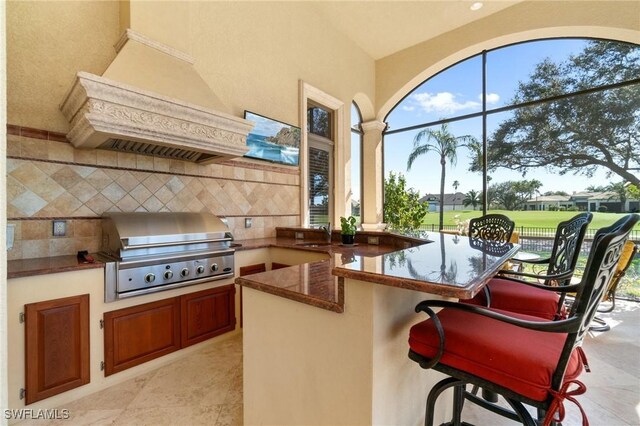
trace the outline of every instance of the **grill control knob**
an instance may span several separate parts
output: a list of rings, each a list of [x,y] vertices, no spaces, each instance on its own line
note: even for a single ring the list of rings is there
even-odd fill
[[[219,267],[218,268],[218,264],[215,263],[211,265],[211,271],[214,272],[218,271]]]
[[[155,274],[151,273],[149,273],[145,275],[144,280],[147,283],[152,283],[155,279]]]
[[[204,273],[205,269],[204,265],[198,265],[196,269],[197,274],[201,274]]]
[[[173,272],[170,270],[164,272],[164,278],[167,280],[171,279],[173,276]]]
[[[183,268],[180,273],[181,276],[183,277],[187,277],[189,274],[189,269],[185,268]]]

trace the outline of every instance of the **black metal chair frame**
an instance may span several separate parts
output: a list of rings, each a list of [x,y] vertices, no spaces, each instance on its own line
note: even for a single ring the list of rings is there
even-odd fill
[[[533,400],[504,387],[471,374],[443,364],[439,362],[444,353],[445,333],[437,315],[431,308],[441,308],[462,310],[491,318],[527,329],[555,333],[567,333],[567,337],[552,379],[551,389],[557,392],[561,390],[566,369],[573,351],[581,345],[590,323],[597,311],[598,305],[614,272],[624,244],[630,231],[640,218],[636,213],[624,217],[609,227],[600,229],[594,238],[585,272],[579,285],[568,285],[554,290],[562,292],[577,291],[575,302],[567,319],[552,321],[543,320],[539,322],[521,320],[480,306],[441,300],[427,300],[420,303],[415,308],[416,312],[425,312],[433,321],[439,337],[439,348],[435,358],[427,358],[409,349],[409,357],[425,369],[431,368],[450,376],[436,384],[429,394],[426,407],[425,426],[433,425],[433,416],[436,399],[447,388],[454,387],[454,412],[451,424],[462,425],[461,412],[466,399],[495,413],[529,426],[538,425],[523,405],[527,404],[537,408],[538,419],[542,420],[555,399],[550,395],[545,401]],[[467,383],[502,395],[513,409],[512,411],[479,397],[472,392],[465,391]]]
[[[515,223],[505,215],[499,214],[489,214],[476,218],[472,218],[469,222],[469,237],[473,239],[479,239],[499,241],[504,241],[508,242],[511,238],[515,227]]]
[[[546,274],[535,274],[513,271],[500,271],[500,278],[549,291],[558,291],[559,286],[565,287],[569,285],[577,264],[582,243],[586,234],[587,228],[593,217],[592,213],[586,212],[577,215],[570,219],[558,224],[551,253],[548,258],[524,261],[520,262],[541,265],[548,264]],[[559,317],[564,302],[566,291],[562,291],[557,313]],[[543,280],[543,284],[527,281],[515,277],[522,277]],[[488,285],[485,292],[489,307],[491,298]]]
[[[522,263],[527,263],[539,265],[548,265],[547,270],[545,274],[533,274],[521,272],[509,271],[507,274],[543,280],[545,285],[549,286],[553,286],[555,281],[558,285],[565,285],[569,283],[575,269],[579,255],[581,246],[585,236],[587,228],[592,219],[593,214],[589,212],[585,212],[577,215],[570,219],[559,223],[557,227],[551,252],[549,257],[543,259],[527,260],[519,261]]]

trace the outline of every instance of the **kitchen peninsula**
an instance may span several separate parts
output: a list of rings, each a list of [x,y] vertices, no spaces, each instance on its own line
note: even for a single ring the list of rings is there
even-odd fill
[[[501,266],[518,251],[519,245],[505,244],[500,250],[457,236],[437,234],[428,239],[416,239],[392,246],[372,246],[362,244],[349,248],[336,244],[297,245],[298,249],[324,251],[332,257],[328,260],[302,264],[235,279],[243,287],[244,403],[244,421],[248,424],[417,424],[422,423],[427,388],[438,380],[439,372],[418,370],[407,356],[407,337],[410,326],[420,319],[412,310],[421,300],[437,297],[472,297]],[[446,407],[441,406],[436,415],[444,419]]]

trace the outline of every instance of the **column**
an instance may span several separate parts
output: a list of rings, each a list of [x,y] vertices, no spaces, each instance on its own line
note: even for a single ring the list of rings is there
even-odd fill
[[[363,171],[363,190],[361,206],[362,212],[362,226],[363,230],[379,230],[384,229],[385,225],[383,222],[383,177],[382,132],[386,127],[386,123],[379,121],[370,121],[361,124],[363,135],[362,165]]]

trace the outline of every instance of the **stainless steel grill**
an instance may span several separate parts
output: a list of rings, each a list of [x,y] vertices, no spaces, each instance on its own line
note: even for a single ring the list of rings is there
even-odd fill
[[[120,299],[234,276],[234,251],[230,246],[232,236],[223,220],[211,214],[195,213],[113,213],[103,216],[103,242],[100,256],[105,262],[105,302],[110,302]]]

